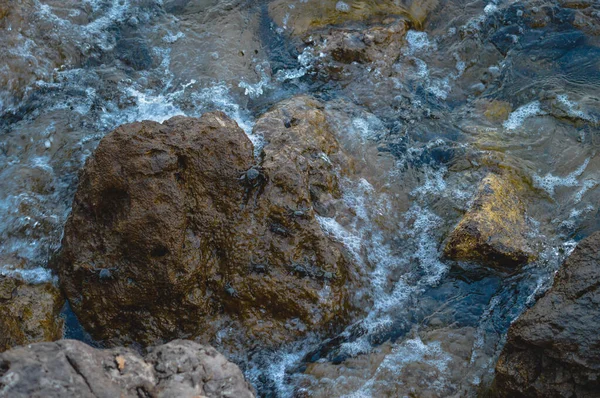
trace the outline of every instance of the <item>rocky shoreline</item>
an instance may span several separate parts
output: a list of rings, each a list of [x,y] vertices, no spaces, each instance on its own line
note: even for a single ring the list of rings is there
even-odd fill
[[[130,349],[120,348],[101,350],[92,348],[81,342],[73,340],[61,340],[51,343],[38,343],[12,349],[0,354],[0,397],[88,397],[92,398],[133,397],[162,397],[251,398],[255,397],[254,391],[237,366],[228,361],[213,348],[189,341],[175,340],[167,344],[149,348],[143,356]]]
[[[491,1],[465,3],[460,0],[340,1],[138,0],[127,2],[32,1],[0,2],[0,48],[7,48],[6,68],[0,67],[0,335],[0,397],[304,397],[371,396],[476,397],[600,397],[600,227],[597,143],[600,77],[600,5],[590,0]],[[75,323],[85,343],[71,330]]]
[[[266,139],[256,165],[251,143],[233,121],[221,113],[209,113],[198,119],[176,117],[162,124],[147,122],[124,125],[105,137],[85,166],[61,248],[52,263],[59,275],[60,287],[84,327],[101,346],[118,348],[94,349],[81,342],[61,340],[62,319],[58,315],[64,298],[53,284],[29,285],[8,277],[3,278],[2,324],[4,353],[0,355],[0,396],[158,396],[251,397],[255,393],[237,368],[212,348],[178,338],[217,343],[234,357],[255,348],[274,347],[320,329],[325,335],[334,336],[331,324],[349,322],[349,291],[361,279],[350,255],[323,234],[314,217],[340,211],[338,177],[353,170],[353,160],[341,150],[328,129],[320,102],[307,97],[297,97],[276,106],[255,124]],[[497,365],[492,395],[501,397],[596,396],[600,372],[595,319],[599,316],[600,236],[599,232],[582,241],[557,273],[553,287],[509,328],[508,339]],[[457,260],[483,262],[492,267],[513,267],[527,261],[529,249],[523,249],[526,228],[518,195],[505,177],[491,174],[483,180],[476,201],[447,240],[445,254]],[[143,347],[166,344],[145,350],[145,357],[119,345]],[[223,329],[234,331],[224,336]]]

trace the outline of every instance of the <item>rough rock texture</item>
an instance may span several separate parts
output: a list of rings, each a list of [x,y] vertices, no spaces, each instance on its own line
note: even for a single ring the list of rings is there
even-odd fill
[[[526,396],[531,397],[600,397],[600,231],[580,242],[574,251],[556,274],[553,286],[534,306],[525,312],[510,327],[506,343],[496,367],[496,388],[499,396],[504,397]]]
[[[0,277],[0,351],[4,351],[14,346],[45,341],[53,341],[61,338],[63,322],[59,315],[64,300],[58,289],[49,283],[36,285],[31,285],[18,279],[7,277]]]
[[[131,350],[123,348],[105,350],[95,349],[81,342],[73,340],[61,340],[53,343],[41,343],[12,349],[0,355],[0,397],[107,397],[164,397],[249,398],[254,397],[253,389],[245,380],[239,368],[210,346],[204,346],[191,341],[179,340],[149,349],[148,354],[143,357]]]
[[[335,79],[341,79],[361,70],[367,64],[372,68],[378,68],[382,73],[387,74],[394,63],[400,55],[400,50],[405,43],[404,38],[409,28],[409,21],[403,18],[390,18],[383,19],[381,24],[375,25],[368,28],[332,28],[317,32],[313,32],[304,39],[304,46],[309,45],[314,46],[314,52],[320,56],[315,58],[315,64],[317,71],[326,73],[328,77]]]
[[[478,262],[489,266],[503,268],[513,268],[530,261],[536,257],[527,243],[527,236],[528,228],[526,220],[526,208],[519,196],[522,184],[516,176],[491,174],[484,178],[479,187],[477,195],[471,207],[453,231],[447,241],[443,254],[448,258],[460,261],[469,261]]]
[[[339,193],[331,158],[335,158],[338,148],[317,102],[304,97],[291,100],[266,113],[256,124],[257,132],[264,134],[266,142],[261,165],[254,165],[253,147],[243,131],[223,113],[209,113],[199,119],[176,117],[162,124],[146,122],[122,126],[104,138],[82,173],[71,216],[66,224],[62,250],[54,262],[63,288],[82,324],[92,336],[109,344],[136,342],[147,344],[182,337],[214,341],[237,353],[255,346],[272,347],[300,336],[308,331],[328,330],[348,315],[347,290],[354,288],[350,280],[353,272],[338,245],[325,236],[318,223],[313,208],[326,209]]]

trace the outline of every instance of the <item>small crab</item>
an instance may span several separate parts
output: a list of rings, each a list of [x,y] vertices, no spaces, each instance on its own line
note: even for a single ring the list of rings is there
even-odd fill
[[[332,272],[328,271],[324,271],[322,276],[323,278],[324,279],[328,281],[332,280],[336,278],[336,274]]]
[[[282,225],[278,223],[274,223],[269,226],[270,231],[276,234],[284,237],[288,237],[291,236],[291,232]]]
[[[116,268],[97,268],[92,271],[97,273],[100,280],[105,280],[112,279],[114,275],[113,272],[116,271]]]
[[[264,174],[264,169],[260,166],[254,165],[247,170],[243,172],[238,180],[248,187],[253,188],[257,187],[267,180]]]
[[[305,262],[303,263],[298,262],[293,260],[293,258],[290,258],[290,270],[292,274],[295,274],[301,277],[305,277],[307,276],[312,277],[312,271],[309,264],[307,259],[305,257]]]
[[[268,261],[260,262],[254,262],[253,258],[251,256],[250,263],[250,268],[251,272],[259,273],[261,274],[268,273],[270,267]]]
[[[230,282],[227,282],[224,288],[226,293],[230,296],[235,298],[239,298],[239,295],[236,289],[234,288],[233,287]]]
[[[101,269],[99,273],[99,278],[102,279],[107,279],[112,277],[112,273],[111,273],[110,269]]]
[[[243,186],[245,186],[244,204],[241,206],[244,207],[252,195],[253,190],[254,204],[256,205],[257,200],[262,191],[262,187],[267,180],[267,178],[264,173],[264,169],[260,166],[254,165],[248,169],[249,170],[244,171],[238,179]]]
[[[287,216],[293,218],[305,218],[309,215],[308,214],[311,209],[310,207],[298,207],[297,209],[293,209],[287,206],[286,205],[287,212]]]
[[[307,270],[305,266],[299,263],[292,263],[291,268],[292,268],[292,272],[296,274],[301,277],[304,277],[309,275],[309,271]]]

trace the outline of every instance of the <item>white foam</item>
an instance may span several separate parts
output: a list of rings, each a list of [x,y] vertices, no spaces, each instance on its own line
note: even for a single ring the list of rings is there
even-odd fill
[[[343,1],[338,1],[336,4],[336,10],[340,12],[344,12],[345,13],[350,11],[350,6],[346,3]]]
[[[362,262],[360,253],[361,245],[361,238],[349,232],[345,229],[333,218],[323,217],[316,214],[316,218],[319,223],[322,230],[334,239],[345,245],[353,256],[355,260]]]
[[[442,100],[446,100],[451,90],[451,86],[450,86],[448,78],[443,79],[436,79],[432,80],[429,86],[427,87],[427,91],[437,97],[438,99]]]
[[[389,197],[385,194],[378,194],[365,178],[354,181],[343,179],[344,203],[356,217],[342,225],[333,218],[318,217],[322,229],[346,246],[358,263],[370,267],[368,281],[367,294],[373,299],[373,305],[366,317],[359,322],[366,334],[341,345],[339,350],[349,356],[369,352],[371,346],[369,340],[372,335],[392,328],[394,316],[407,302],[410,298],[427,287],[438,283],[447,271],[447,266],[439,261],[438,243],[435,232],[443,220],[425,207],[417,205],[423,198],[441,194],[447,190],[442,171],[433,177],[433,183],[426,183],[414,190],[415,202],[404,216],[404,220],[397,228],[407,246],[399,253],[391,247],[384,231],[380,230],[372,217],[376,216],[385,218],[394,208]],[[421,276],[416,281],[408,282],[415,271]],[[359,122],[359,131],[369,125]],[[368,138],[371,133],[367,131],[361,131]],[[398,278],[398,272],[407,276]]]
[[[427,65],[423,60],[416,58],[415,60],[417,67],[417,71],[416,73],[418,77],[424,78],[428,78],[429,76],[429,70]]]
[[[50,282],[54,279],[50,270],[46,268],[39,267],[31,269],[23,269],[13,268],[9,265],[5,265],[0,268],[0,275],[10,277],[22,279],[26,282],[33,284],[38,284]]]
[[[520,127],[526,119],[536,116],[544,115],[547,113],[541,110],[541,103],[538,101],[534,101],[520,107],[509,115],[509,117],[503,124],[504,128],[508,130],[514,130]]]
[[[490,15],[498,11],[498,7],[495,4],[491,3],[489,4],[487,4],[484,9],[484,13],[487,15]]]
[[[596,123],[597,119],[581,110],[579,104],[569,99],[568,95],[562,94],[557,96],[557,101],[558,99],[559,104],[563,105],[567,114],[572,117],[581,119],[589,122]]]
[[[241,108],[231,95],[228,87],[222,83],[217,85],[194,92],[191,96],[197,109],[197,113],[201,114],[209,110],[216,109],[221,110],[234,120],[244,131],[254,145],[255,155],[259,154],[264,144],[264,140],[261,135],[253,133],[254,121],[249,113],[245,110]]]
[[[342,396],[345,398],[361,398],[374,397],[373,388],[376,383],[381,382],[380,378],[386,378],[390,372],[393,374],[401,374],[406,366],[415,363],[425,364],[434,368],[438,371],[438,379],[430,387],[442,389],[446,384],[446,378],[444,377],[448,372],[448,366],[452,359],[451,355],[443,350],[439,341],[425,343],[418,337],[415,338],[406,340],[399,345],[394,347],[391,353],[387,355],[377,368],[373,376],[367,381],[356,391],[350,394]]]
[[[590,158],[587,158],[580,167],[571,173],[564,177],[560,177],[549,173],[542,177],[536,174],[533,178],[534,185],[544,190],[552,197],[554,196],[556,187],[571,187],[579,185],[578,177],[581,176],[589,164]],[[579,195],[582,196],[585,191]]]
[[[257,98],[264,94],[264,90],[265,90],[270,86],[271,80],[270,75],[265,71],[269,69],[268,63],[267,65],[259,64],[255,68],[256,72],[260,77],[259,81],[255,83],[249,83],[243,80],[238,84],[239,87],[244,89],[246,95],[253,99]]]
[[[406,35],[405,40],[406,38],[407,46],[403,50],[405,55],[410,55],[433,48],[433,47],[426,32],[417,31],[409,30]]]
[[[574,203],[578,203],[582,200],[584,195],[591,189],[597,186],[598,186],[599,182],[597,180],[591,179],[586,179],[581,185],[581,189],[575,194],[574,199]]]
[[[178,32],[175,34],[169,31],[163,38],[162,40],[167,43],[171,44],[176,42],[177,41],[181,38],[185,37],[185,34],[182,32]]]
[[[134,88],[129,88],[128,91],[131,96],[135,97],[137,106],[133,110],[133,115],[129,116],[130,121],[152,120],[161,123],[175,116],[180,116],[185,114],[180,108],[173,103],[173,95],[156,95],[150,92],[142,92]]]
[[[413,196],[433,194],[438,194],[442,193],[443,196],[447,191],[447,185],[444,179],[447,169],[444,167],[440,167],[439,169],[435,170],[429,167],[425,167],[424,170],[425,171],[424,176],[425,181],[422,185],[414,189],[411,193]]]

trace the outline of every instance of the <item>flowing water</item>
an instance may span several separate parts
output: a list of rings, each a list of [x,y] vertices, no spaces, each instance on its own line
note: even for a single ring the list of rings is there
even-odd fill
[[[333,218],[319,217],[322,229],[343,245],[368,276],[368,284],[355,295],[371,303],[363,315],[336,337],[312,336],[274,352],[254,352],[236,359],[262,397],[438,397],[483,395],[493,376],[493,368],[509,324],[551,284],[553,274],[577,241],[600,228],[600,156],[600,4],[594,0],[452,0],[376,1],[262,0],[0,0],[0,273],[39,282],[54,278],[45,264],[57,247],[77,184],[77,174],[103,135],[122,123],[148,119],[162,121],[176,115],[195,116],[219,108],[236,120],[259,149],[262,137],[252,134],[253,121],[273,104],[297,94],[308,93],[325,102],[325,112],[344,149],[357,159],[357,174],[342,181],[347,211]],[[441,260],[442,242],[468,208],[481,179],[492,169],[512,169],[526,182],[530,241],[540,254],[538,259],[512,275]],[[372,14],[381,17],[396,11],[410,26],[393,57],[371,63],[349,63],[335,76],[323,72],[327,57],[308,31],[344,21],[356,32],[370,28]],[[83,337],[84,332],[68,328],[67,337]]]

